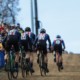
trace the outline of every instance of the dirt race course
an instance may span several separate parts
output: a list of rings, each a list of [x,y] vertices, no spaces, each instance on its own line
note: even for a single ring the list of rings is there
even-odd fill
[[[48,55],[49,62],[48,60],[48,64],[49,72],[46,76],[41,77],[43,76],[40,76],[40,73],[39,68],[36,61],[36,54],[34,54],[34,58],[35,58],[34,62],[34,66],[35,72],[32,76],[29,75],[26,79],[22,78],[21,72],[19,70],[19,75],[17,79],[18,80],[80,80],[80,55],[78,54],[63,54],[64,69],[64,71],[63,69],[60,73],[58,70],[55,63],[53,61],[53,56],[50,52]],[[8,80],[8,78],[6,72],[2,70],[0,70],[0,80]]]

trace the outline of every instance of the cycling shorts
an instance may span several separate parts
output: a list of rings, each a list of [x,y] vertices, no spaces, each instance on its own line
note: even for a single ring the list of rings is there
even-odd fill
[[[9,36],[9,38],[6,43],[6,46],[5,47],[7,51],[11,51],[10,50],[12,46],[13,45],[16,53],[17,52],[19,51],[18,39],[16,38],[14,37],[16,36]]]

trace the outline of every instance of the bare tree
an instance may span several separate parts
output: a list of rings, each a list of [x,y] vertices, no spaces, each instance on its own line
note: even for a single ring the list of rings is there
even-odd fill
[[[18,8],[19,2],[19,0],[0,0],[0,19],[2,22],[9,23],[14,23],[15,25],[16,20],[16,16],[18,11],[20,11],[20,8]]]

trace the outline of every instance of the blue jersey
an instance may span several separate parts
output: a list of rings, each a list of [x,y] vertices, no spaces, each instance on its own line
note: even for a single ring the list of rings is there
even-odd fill
[[[35,34],[31,32],[26,32],[30,38],[32,43],[33,44],[35,40]]]
[[[19,41],[20,39],[21,34],[15,29],[13,29],[8,32],[8,37],[11,36],[15,36],[15,39],[16,37]]]
[[[49,44],[49,48],[51,45],[51,41],[49,35],[44,33],[40,33],[36,38],[34,45],[35,44],[40,40],[45,40],[47,44],[47,40]]]
[[[56,39],[55,41],[54,39],[52,46],[54,47],[55,44],[61,44],[63,50],[64,48],[65,50],[65,45],[64,40],[60,39]]]

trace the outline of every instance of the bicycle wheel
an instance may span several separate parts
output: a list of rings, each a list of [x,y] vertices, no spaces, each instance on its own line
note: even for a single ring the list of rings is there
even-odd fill
[[[27,63],[26,61],[26,76],[29,75],[29,72],[31,76],[32,74],[32,70],[31,65],[29,60]]]
[[[42,77],[43,75],[43,70],[44,72],[43,67],[43,60],[42,56],[43,58],[41,51],[39,54],[39,63],[40,73]]]
[[[25,79],[26,75],[26,68],[24,62],[22,61],[21,67],[22,71],[21,69],[22,73],[22,77],[24,77]]]
[[[14,71],[13,73],[12,71],[12,75],[15,80],[18,76],[18,71]]]
[[[14,51],[11,52],[11,58],[12,56],[11,61],[12,74],[13,78],[15,78],[15,80],[18,76],[18,70],[16,70],[15,65],[15,58]]]
[[[12,72],[10,71],[7,72],[8,75],[8,79],[11,80],[12,80]]]
[[[25,78],[26,77],[26,73],[25,60],[25,56],[24,47],[22,45],[21,50],[21,67],[22,77]]]
[[[12,49],[9,54],[9,65],[8,78],[12,77],[10,78],[15,78],[15,80],[18,76],[18,72],[19,71],[15,70],[15,60],[14,51]]]
[[[8,77],[9,80],[12,80],[12,75],[11,64],[10,57],[10,53],[9,55],[9,59],[6,64],[7,71]]]
[[[42,63],[44,75],[46,76],[46,66],[44,60],[44,54],[42,54]]]

